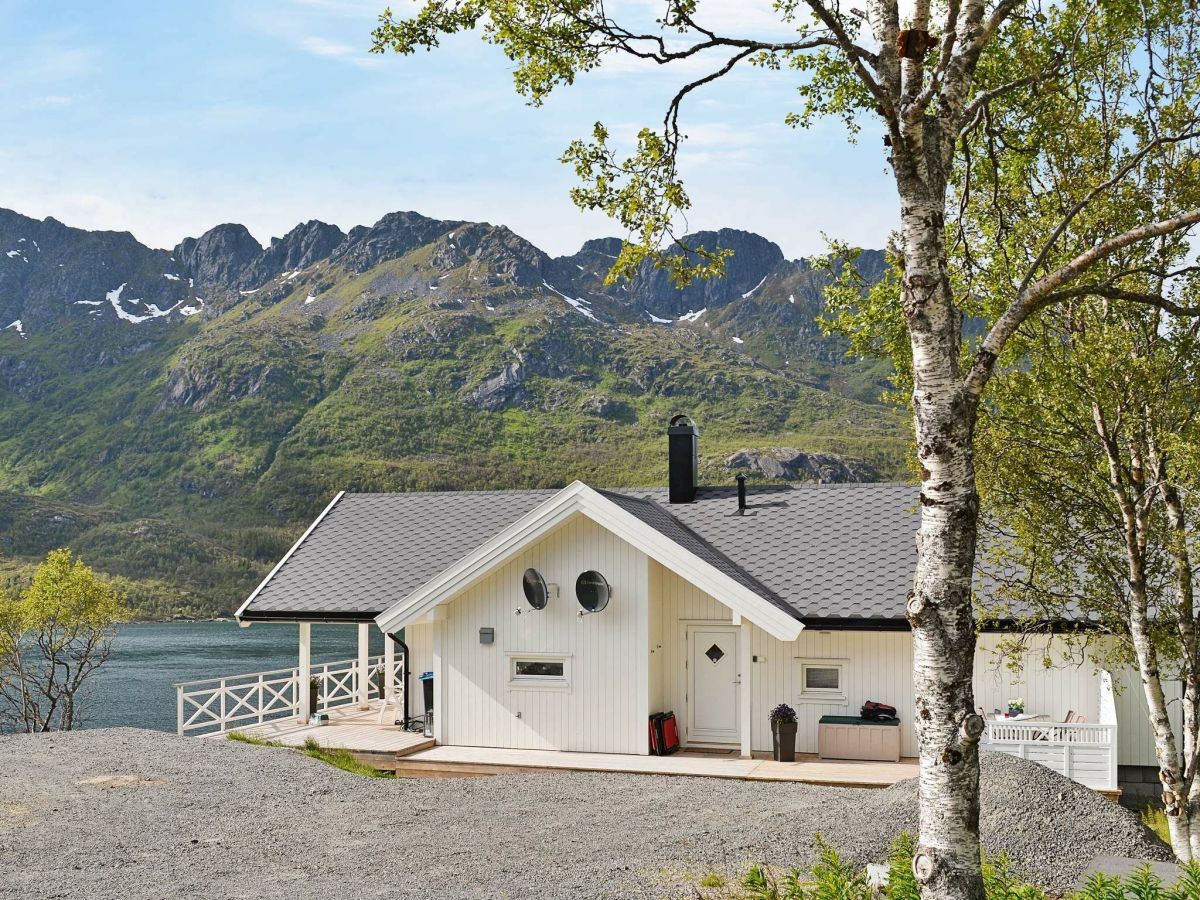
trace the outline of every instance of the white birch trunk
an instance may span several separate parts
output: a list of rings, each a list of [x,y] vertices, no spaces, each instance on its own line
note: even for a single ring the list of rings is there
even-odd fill
[[[975,400],[963,390],[959,361],[961,327],[946,275],[943,230],[944,192],[934,196],[919,190],[903,210],[905,263],[903,303],[910,334],[914,368],[913,408],[918,457],[921,467],[921,520],[918,538],[918,562],[907,610],[914,641],[915,726],[920,753],[920,839],[912,866],[926,900],[983,900],[979,836],[979,740],[985,725],[975,709],[972,680],[976,636],[971,597],[978,513],[973,454]]]

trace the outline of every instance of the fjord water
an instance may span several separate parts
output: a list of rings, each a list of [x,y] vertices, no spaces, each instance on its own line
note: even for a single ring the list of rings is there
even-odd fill
[[[230,621],[143,623],[121,626],[113,645],[112,657],[95,673],[86,705],[84,727],[131,726],[173,731],[176,726],[176,706],[175,683],[237,674],[294,667],[297,663],[298,627],[294,624],[257,624],[245,629]],[[350,659],[357,655],[357,628],[352,625],[313,625],[312,633],[314,662]],[[371,654],[382,653],[382,635],[372,627]]]

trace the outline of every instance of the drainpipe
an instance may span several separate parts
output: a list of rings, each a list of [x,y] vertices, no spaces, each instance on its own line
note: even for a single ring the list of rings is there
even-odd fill
[[[387,636],[399,646],[403,655],[403,663],[401,677],[403,701],[402,726],[407,731],[409,718],[409,685],[410,663],[410,653],[406,642],[396,635],[389,632]]]

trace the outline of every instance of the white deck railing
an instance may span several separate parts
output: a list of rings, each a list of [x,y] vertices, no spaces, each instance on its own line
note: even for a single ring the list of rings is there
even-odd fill
[[[1101,789],[1114,789],[1118,786],[1117,763],[1117,725],[1111,724],[987,721],[983,742],[984,749],[1002,752],[1040,763],[1089,787]]]
[[[299,668],[291,668],[180,683],[175,685],[177,693],[177,734],[226,732],[233,727],[298,716],[300,711]],[[357,659],[311,665],[311,676],[319,680],[319,699],[314,713],[357,703],[360,673]],[[367,659],[368,699],[380,700],[380,690],[373,673],[384,665],[384,656],[372,656]],[[403,687],[398,676],[404,665],[398,659],[392,668],[393,696],[401,703]]]

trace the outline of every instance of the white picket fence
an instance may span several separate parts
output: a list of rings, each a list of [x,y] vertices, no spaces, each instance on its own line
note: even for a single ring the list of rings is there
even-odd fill
[[[177,734],[226,732],[232,728],[298,716],[300,708],[300,675],[298,667],[180,683],[175,685],[177,696]],[[357,659],[312,664],[311,674],[320,684],[316,713],[357,703],[360,672]],[[380,691],[374,673],[385,665],[384,656],[372,656],[367,659],[368,699],[380,700]],[[399,676],[404,663],[397,659],[390,674],[393,681],[393,697],[401,699],[403,688]]]
[[[1015,722],[987,721],[983,744],[984,749],[1006,753],[1040,763],[1089,787],[1096,789],[1115,789],[1118,785],[1117,758],[1117,726],[1113,724],[1072,724],[1045,722]]]

